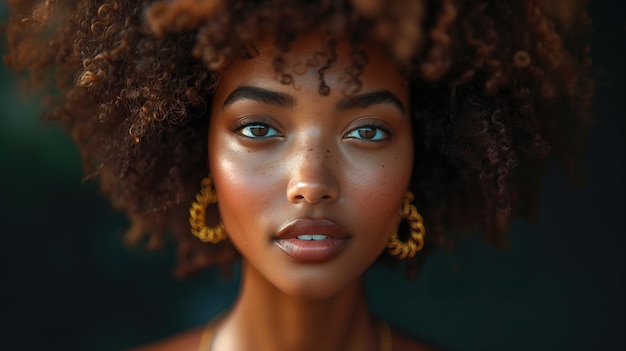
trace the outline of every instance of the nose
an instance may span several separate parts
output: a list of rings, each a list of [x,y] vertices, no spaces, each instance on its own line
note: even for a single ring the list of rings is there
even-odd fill
[[[339,198],[339,186],[336,178],[334,169],[336,160],[332,157],[333,152],[330,149],[322,147],[309,147],[304,147],[292,160],[294,160],[290,166],[290,178],[287,187],[287,194],[288,200],[292,203],[299,203],[304,202],[310,204],[315,204],[321,202],[333,203]]]

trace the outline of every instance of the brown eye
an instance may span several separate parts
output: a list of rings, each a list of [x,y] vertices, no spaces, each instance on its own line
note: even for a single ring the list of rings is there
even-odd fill
[[[351,131],[345,136],[348,138],[355,139],[364,141],[373,142],[383,141],[389,138],[389,133],[380,127],[372,126],[362,126]]]
[[[366,127],[362,128],[361,128],[357,130],[359,137],[361,137],[363,139],[367,139],[369,140],[374,138],[376,134],[376,130],[372,128]]]
[[[275,129],[264,124],[256,123],[251,123],[240,128],[238,131],[240,134],[246,137],[256,139],[267,138],[281,135]]]
[[[254,127],[249,127],[250,133],[255,136],[259,137],[266,136],[268,132],[269,128],[265,126],[252,126]]]

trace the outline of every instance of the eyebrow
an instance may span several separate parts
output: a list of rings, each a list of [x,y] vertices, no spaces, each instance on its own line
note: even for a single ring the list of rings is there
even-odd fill
[[[227,96],[222,106],[225,107],[241,100],[250,100],[270,104],[285,108],[292,108],[295,104],[294,98],[290,95],[265,89],[257,87],[247,86],[242,86],[237,88]]]
[[[372,92],[350,96],[341,100],[335,108],[339,111],[345,111],[350,109],[365,108],[378,104],[383,104],[385,103],[390,104],[396,107],[404,114],[405,112],[405,108],[400,99],[393,93],[387,90],[378,90]]]
[[[242,100],[250,100],[278,106],[284,108],[292,108],[295,104],[295,100],[292,96],[287,94],[252,86],[242,86],[237,88],[227,96],[223,104],[223,108]],[[394,94],[387,90],[378,90],[372,92],[354,95],[345,98],[338,102],[336,106],[337,111],[344,111],[352,109],[365,108],[378,104],[390,104],[396,107],[404,114],[406,110],[400,99]]]

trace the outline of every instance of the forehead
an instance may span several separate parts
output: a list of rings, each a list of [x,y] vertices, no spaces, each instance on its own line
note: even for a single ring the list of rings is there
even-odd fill
[[[243,85],[253,85],[281,90],[297,88],[319,92],[321,84],[326,84],[330,89],[331,94],[340,93],[344,96],[359,92],[382,89],[396,91],[407,90],[408,80],[402,73],[397,62],[376,43],[362,43],[352,45],[345,40],[332,38],[319,34],[301,35],[289,45],[289,50],[282,52],[276,48],[272,40],[261,40],[255,46],[258,54],[248,59],[237,59],[220,72],[221,81],[217,96],[220,90],[230,90]]]

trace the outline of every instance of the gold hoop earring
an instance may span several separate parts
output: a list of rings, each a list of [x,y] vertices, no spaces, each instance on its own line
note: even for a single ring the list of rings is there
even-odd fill
[[[221,222],[215,227],[208,227],[206,223],[206,209],[208,205],[217,203],[217,198],[211,177],[209,176],[201,180],[201,188],[195,197],[196,200],[192,202],[189,212],[190,212],[190,218],[189,222],[191,226],[191,231],[194,236],[198,237],[201,241],[216,244],[226,239],[227,236],[223,222]]]
[[[415,206],[411,203],[414,198],[414,194],[408,190],[406,193],[402,210],[402,218],[407,220],[410,228],[410,234],[406,242],[401,241],[398,236],[397,230],[391,234],[387,247],[391,255],[397,255],[400,260],[408,257],[414,257],[416,253],[422,249],[424,245],[424,240],[425,230],[422,217],[418,212]]]

